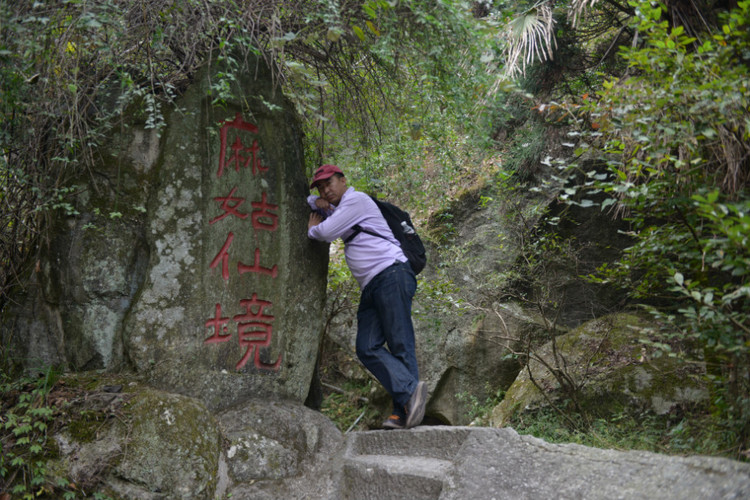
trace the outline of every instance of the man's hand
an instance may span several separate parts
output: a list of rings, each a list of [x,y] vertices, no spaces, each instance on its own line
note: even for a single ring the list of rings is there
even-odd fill
[[[323,221],[323,217],[317,213],[313,212],[311,212],[309,217],[308,226],[308,230],[313,227],[318,225],[319,224]]]
[[[330,203],[326,200],[320,197],[315,200],[315,204],[317,208],[321,209],[326,210],[333,208]]]

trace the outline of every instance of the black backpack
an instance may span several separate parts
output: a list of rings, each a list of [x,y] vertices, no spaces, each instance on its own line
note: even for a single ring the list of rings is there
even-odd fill
[[[383,215],[391,230],[394,236],[399,242],[406,257],[415,274],[419,274],[424,268],[426,264],[426,254],[424,246],[414,227],[409,214],[391,203],[379,200],[371,196]],[[362,232],[382,238],[387,239],[386,237],[375,232],[361,227],[358,224],[352,227],[355,232],[343,241],[347,243]]]

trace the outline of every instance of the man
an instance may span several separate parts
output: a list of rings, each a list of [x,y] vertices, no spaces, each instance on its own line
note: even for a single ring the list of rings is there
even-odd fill
[[[427,392],[426,384],[419,379],[415,350],[415,338],[411,315],[412,299],[416,290],[416,278],[403,252],[376,204],[369,196],[348,186],[345,176],[336,165],[325,164],[316,170],[310,188],[318,188],[320,196],[309,195],[308,202],[313,212],[309,215],[308,238],[330,242],[340,237],[345,240],[344,254],[349,268],[361,288],[361,298],[357,314],[358,326],[356,344],[357,356],[363,364],[378,380],[392,397],[394,413],[382,424],[385,429],[411,428],[420,424],[424,414]],[[356,224],[381,236],[352,230]]]

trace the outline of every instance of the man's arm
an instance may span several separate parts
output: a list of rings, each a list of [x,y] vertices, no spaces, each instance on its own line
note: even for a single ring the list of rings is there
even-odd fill
[[[307,198],[307,202],[311,209],[311,210],[322,211],[324,214],[329,215],[336,208],[326,200],[318,196],[310,194]]]
[[[349,195],[344,196],[338,206],[329,206],[327,217],[321,217],[321,220],[309,218],[308,237],[317,240],[331,242],[338,238],[350,233],[352,227],[367,217],[368,213],[367,196],[351,191]],[[371,202],[375,210],[378,208]]]

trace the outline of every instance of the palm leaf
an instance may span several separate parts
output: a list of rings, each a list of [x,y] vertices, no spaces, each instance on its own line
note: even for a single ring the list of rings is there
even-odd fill
[[[520,72],[525,74],[525,67],[535,59],[543,61],[553,58],[553,51],[556,46],[556,41],[554,37],[554,26],[555,22],[552,15],[552,7],[550,3],[544,2],[538,4],[511,21],[506,27],[503,36],[506,42],[506,47],[504,51],[505,61],[505,71],[510,77]]]

